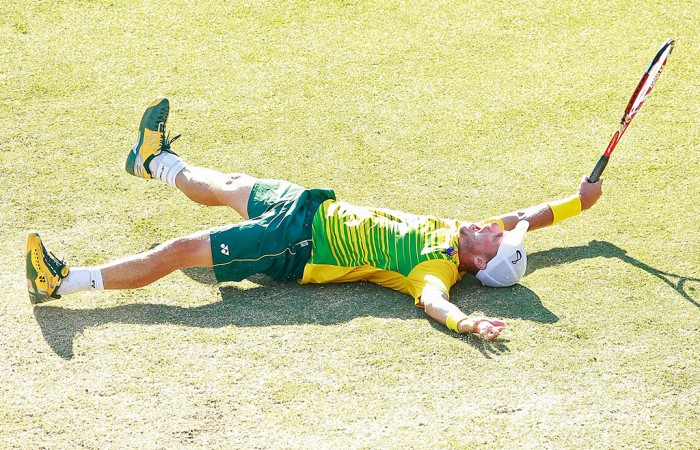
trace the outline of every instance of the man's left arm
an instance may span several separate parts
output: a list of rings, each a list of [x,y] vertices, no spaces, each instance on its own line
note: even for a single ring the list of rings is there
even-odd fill
[[[454,331],[460,334],[474,333],[488,340],[492,340],[496,339],[505,326],[505,323],[499,320],[482,317],[469,317],[460,310],[457,306],[450,302],[448,296],[441,290],[427,284],[423,289],[420,301],[425,311],[430,317]]]
[[[602,178],[595,183],[590,183],[585,176],[579,185],[578,194],[556,201],[544,203],[520,210],[515,211],[488,219],[488,221],[496,221],[505,230],[512,230],[520,220],[527,220],[529,223],[529,231],[548,226],[570,217],[590,208],[596,203],[602,194]]]

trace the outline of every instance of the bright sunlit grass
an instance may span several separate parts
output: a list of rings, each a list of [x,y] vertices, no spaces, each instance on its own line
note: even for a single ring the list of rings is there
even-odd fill
[[[699,97],[700,17],[693,2],[551,2],[245,1],[19,1],[3,3],[0,19],[0,133],[2,285],[6,287],[0,307],[0,448],[696,448],[700,423],[700,169]],[[522,285],[502,290],[484,289],[470,276],[452,290],[452,300],[464,310],[503,318],[508,328],[494,344],[455,335],[429,320],[408,297],[373,285],[303,286],[260,278],[217,287],[209,271],[182,271],[140,291],[79,294],[33,310],[28,304],[24,277],[26,231],[38,229],[49,249],[75,266],[97,264],[147,249],[167,239],[241,219],[233,211],[195,206],[163,184],[131,178],[122,168],[144,106],[159,93],[172,100],[171,131],[184,134],[173,149],[194,165],[333,188],[342,200],[418,213],[474,220],[572,194],[602,153],[642,72],[660,45],[671,36],[678,42],[664,74],[617,148],[605,174],[605,193],[598,205],[581,216],[528,236],[529,271]]]

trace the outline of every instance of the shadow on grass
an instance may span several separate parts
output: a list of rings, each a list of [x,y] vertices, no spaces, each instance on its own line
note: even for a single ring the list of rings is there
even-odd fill
[[[34,307],[34,313],[46,341],[57,354],[66,359],[73,357],[73,339],[85,329],[109,323],[142,324],[173,324],[204,328],[217,328],[229,326],[250,327],[277,325],[308,324],[330,325],[347,322],[359,317],[413,319],[425,317],[423,312],[412,305],[412,300],[403,294],[368,283],[313,285],[300,285],[294,282],[276,282],[266,277],[258,276],[250,279],[259,286],[246,289],[237,284],[220,285],[221,301],[197,307],[183,307],[159,304],[132,304],[106,308],[72,309],[51,304]],[[466,276],[464,281],[453,288],[451,300],[467,313],[475,311],[485,315],[507,319],[515,318],[543,323],[555,323],[559,318],[542,305],[538,295],[521,285],[503,289],[482,288],[473,277]],[[619,258],[658,276],[697,307],[699,303],[687,293],[696,290],[685,282],[698,280],[677,276],[659,271],[626,255],[625,251],[607,242],[593,241],[588,246],[557,248],[529,255],[529,271],[583,259],[602,256]],[[508,351],[505,339],[491,343],[471,336],[459,336],[434,323],[436,328],[470,344],[486,355]],[[207,269],[189,269],[182,272],[202,284],[217,284],[212,271]]]
[[[305,324],[331,325],[348,322],[359,317],[371,317],[409,320],[426,317],[420,309],[413,306],[412,299],[406,295],[368,283],[358,283],[315,285],[300,285],[294,282],[277,282],[265,277],[257,276],[250,279],[260,287],[243,289],[237,284],[220,285],[221,301],[196,307],[184,307],[160,304],[130,304],[104,308],[82,309],[64,308],[54,303],[34,307],[34,314],[46,341],[55,353],[66,359],[72,358],[74,338],[87,329],[113,323],[134,324],[173,324],[199,328],[217,328],[229,326],[246,327]],[[510,305],[488,306],[490,299],[487,295],[471,297],[468,303],[458,302],[462,308],[476,308],[481,311],[489,311],[506,318],[520,317],[527,320],[546,321],[557,321],[556,317],[542,307],[538,297],[528,289],[519,286],[516,291],[517,300],[513,300]],[[485,354],[491,349],[491,353],[506,351],[505,344],[484,343],[479,339],[464,339]],[[196,281],[215,283],[211,272],[200,268],[185,272]],[[532,303],[534,307],[523,307],[519,313],[515,304],[525,305]]]
[[[659,270],[626,254],[626,251],[609,242],[601,241],[591,241],[588,245],[575,247],[557,248],[528,255],[528,274],[540,268],[555,266],[579,260],[598,257],[617,258],[658,278],[672,288],[686,300],[696,307],[700,308],[700,278],[689,277]]]

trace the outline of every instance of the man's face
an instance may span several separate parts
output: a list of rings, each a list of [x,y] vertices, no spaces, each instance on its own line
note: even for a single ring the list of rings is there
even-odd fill
[[[460,259],[461,265],[465,265],[470,269],[483,270],[488,262],[497,254],[500,245],[504,237],[504,233],[497,223],[494,222],[489,225],[482,228],[475,224],[463,224],[460,229]]]

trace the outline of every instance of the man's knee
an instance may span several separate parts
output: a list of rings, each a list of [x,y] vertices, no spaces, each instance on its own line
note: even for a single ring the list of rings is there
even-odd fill
[[[162,244],[161,248],[162,258],[171,263],[176,267],[211,267],[212,263],[210,238],[208,230],[190,235],[173,239]]]
[[[219,201],[224,205],[227,205],[236,210],[243,218],[248,219],[247,208],[248,202],[254,185],[258,179],[242,173],[230,173],[223,176],[220,190],[217,193]]]

